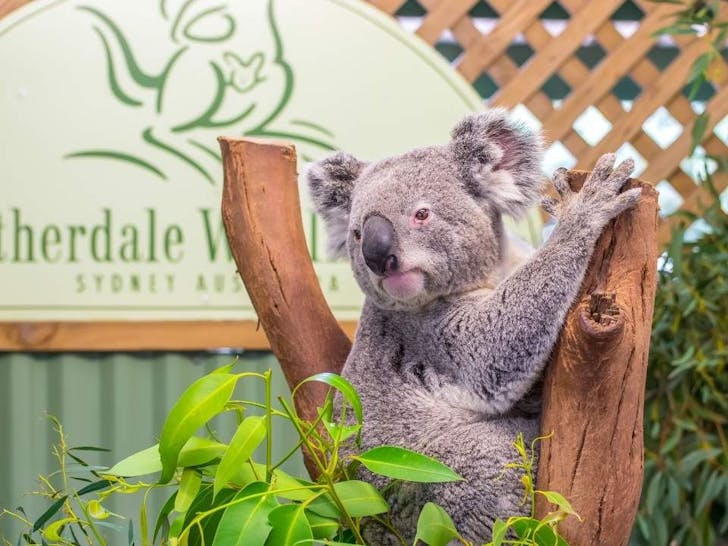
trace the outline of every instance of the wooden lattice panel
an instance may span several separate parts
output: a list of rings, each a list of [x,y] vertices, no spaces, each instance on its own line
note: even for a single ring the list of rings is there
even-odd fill
[[[647,182],[668,184],[682,197],[682,210],[698,211],[701,202],[709,201],[707,190],[699,186],[680,166],[692,146],[691,130],[697,114],[683,92],[693,63],[707,49],[707,41],[691,36],[680,36],[675,39],[676,55],[665,68],[658,69],[648,56],[656,44],[655,31],[669,24],[677,6],[640,0],[635,3],[643,15],[631,33],[619,33],[613,14],[624,4],[624,0],[561,0],[558,5],[569,14],[559,33],[550,32],[542,15],[553,4],[552,0],[488,0],[487,6],[498,14],[496,21],[485,30],[471,14],[482,0],[418,0],[425,13],[418,20],[417,35],[434,47],[445,33],[450,35],[463,50],[451,63],[470,82],[475,84],[485,76],[499,88],[486,102],[490,106],[525,107],[539,121],[549,145],[556,143],[574,157],[574,168],[589,169],[601,154],[628,145],[632,155],[641,157],[642,171],[636,174]],[[713,133],[714,126],[728,115],[728,83],[713,84],[705,103],[710,121],[701,145],[709,155],[728,157],[728,146]],[[612,127],[596,141],[587,142],[579,129],[580,119],[587,113]],[[658,109],[662,119],[667,119],[681,132],[661,145],[648,121]],[[604,57],[592,67],[579,59],[578,51],[586,43],[597,44]],[[628,108],[614,93],[615,85],[625,80],[638,90]],[[368,0],[372,4],[394,17],[404,5],[406,0]],[[517,41],[531,50],[531,56],[522,64],[514,62],[506,51]],[[562,100],[556,101],[545,93],[544,85],[554,78],[567,90]],[[665,218],[660,235],[663,241],[667,240],[676,216]],[[728,174],[716,171],[713,181],[720,190],[728,186]],[[728,18],[728,7],[724,4],[721,20]],[[728,73],[725,60],[717,72]]]

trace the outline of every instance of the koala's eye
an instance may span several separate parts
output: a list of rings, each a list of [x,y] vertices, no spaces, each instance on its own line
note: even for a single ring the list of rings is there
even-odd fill
[[[354,237],[356,241],[360,241],[361,239],[361,234],[360,230],[356,229],[354,229],[353,232]]]
[[[421,222],[426,220],[429,216],[429,209],[425,208],[424,208],[417,210],[414,215],[416,220]]]

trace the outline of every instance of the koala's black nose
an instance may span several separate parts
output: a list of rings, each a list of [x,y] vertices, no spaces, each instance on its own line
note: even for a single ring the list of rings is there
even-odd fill
[[[392,252],[394,241],[394,229],[392,223],[381,216],[375,215],[370,217],[364,222],[362,233],[362,251],[365,262],[370,269],[378,275],[382,275],[386,272],[391,272],[396,270],[398,266],[397,258]]]

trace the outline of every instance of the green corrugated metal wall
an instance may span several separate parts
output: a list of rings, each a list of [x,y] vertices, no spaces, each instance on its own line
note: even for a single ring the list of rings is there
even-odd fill
[[[57,437],[45,415],[52,414],[62,422],[71,445],[91,445],[111,449],[111,454],[91,454],[87,459],[92,463],[109,465],[131,453],[154,444],[166,414],[182,391],[201,375],[231,361],[236,355],[206,353],[184,354],[167,353],[15,354],[0,354],[0,506],[13,508],[21,504],[37,516],[40,508],[37,502],[25,494],[37,488],[37,476],[58,468],[50,450]],[[264,371],[274,369],[274,397],[289,393],[277,362],[269,352],[241,353],[237,370]],[[295,443],[295,432],[276,423],[273,434],[274,456],[282,457]],[[236,397],[263,401],[261,381],[243,381],[239,384]],[[132,517],[139,500],[130,499],[108,506],[109,510]],[[17,528],[6,518],[0,518],[0,536],[15,542]],[[222,420],[214,425],[222,436],[230,437],[234,424],[231,420]],[[288,471],[305,472],[300,457],[287,464]],[[151,514],[162,499],[158,498],[150,506]],[[126,544],[125,538],[111,543]]]

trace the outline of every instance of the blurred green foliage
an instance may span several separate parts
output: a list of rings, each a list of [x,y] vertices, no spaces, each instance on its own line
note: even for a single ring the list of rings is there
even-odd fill
[[[714,191],[714,201],[700,221],[706,233],[692,241],[683,226],[675,232],[659,276],[648,370],[645,415],[645,476],[641,506],[632,540],[632,545],[716,545],[721,538],[728,537],[728,216],[721,208],[718,194]],[[695,216],[682,213],[690,220],[697,220]]]

